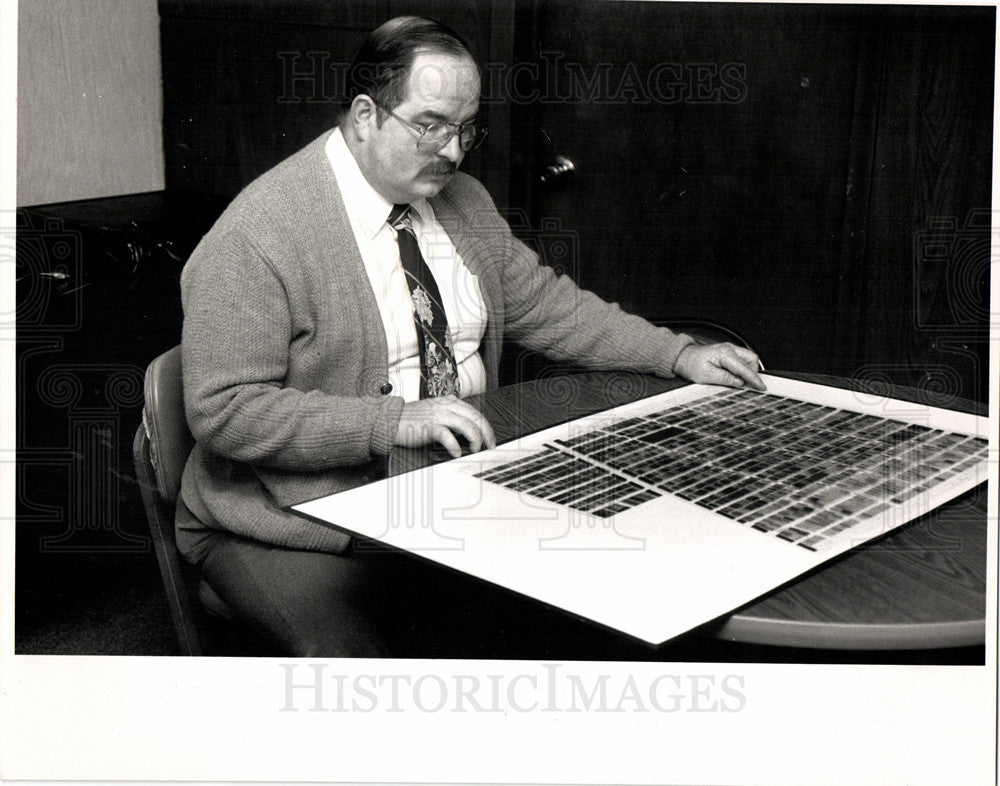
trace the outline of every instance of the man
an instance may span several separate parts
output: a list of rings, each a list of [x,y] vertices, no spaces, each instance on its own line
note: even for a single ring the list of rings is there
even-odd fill
[[[494,387],[504,334],[549,356],[598,368],[622,368],[706,382],[761,387],[754,353],[726,344],[706,347],[631,315],[558,277],[513,237],[482,186],[456,169],[485,133],[476,123],[481,78],[467,47],[453,31],[427,20],[404,16],[387,22],[366,39],[351,70],[349,102],[336,128],[259,178],[240,194],[195,251],[183,273],[183,364],[187,417],[197,443],[185,469],[177,518],[178,546],[233,613],[251,622],[298,656],[385,655],[384,605],[405,582],[421,580],[404,561],[358,553],[347,536],[283,511],[284,506],[355,486],[377,477],[391,448],[437,443],[459,456],[459,436],[475,451],[496,445],[490,423],[462,398]]]

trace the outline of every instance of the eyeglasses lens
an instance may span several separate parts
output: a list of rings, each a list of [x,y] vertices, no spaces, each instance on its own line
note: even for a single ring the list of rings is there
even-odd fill
[[[443,125],[430,126],[418,140],[418,148],[429,151],[436,151],[447,145],[455,134],[450,127]],[[485,126],[475,125],[463,126],[459,134],[459,146],[463,152],[468,152],[478,147],[487,132]]]

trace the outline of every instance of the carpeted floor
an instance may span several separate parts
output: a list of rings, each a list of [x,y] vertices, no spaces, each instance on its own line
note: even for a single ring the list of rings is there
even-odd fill
[[[56,568],[56,574],[37,586],[18,608],[15,648],[16,654],[93,655],[176,655],[179,650],[155,559],[151,554],[111,560],[77,559],[72,565],[64,558]]]

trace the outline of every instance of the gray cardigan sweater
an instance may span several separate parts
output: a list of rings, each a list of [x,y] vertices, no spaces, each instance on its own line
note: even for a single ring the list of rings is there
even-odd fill
[[[184,319],[182,351],[186,414],[196,444],[184,470],[177,523],[179,548],[194,563],[203,557],[205,536],[216,528],[286,548],[341,552],[349,537],[281,509],[285,506],[356,486],[373,478],[392,447],[404,400],[380,392],[387,379],[388,353],[379,312],[325,148],[326,134],[257,179],[239,194],[190,257],[181,279]],[[483,186],[460,172],[431,203],[437,218],[480,285],[489,319],[480,349],[490,390],[496,387],[500,348],[505,335],[554,359],[573,361],[589,367],[625,369],[671,376],[675,360],[690,338],[653,325],[579,288],[566,276],[558,276],[512,235]]]

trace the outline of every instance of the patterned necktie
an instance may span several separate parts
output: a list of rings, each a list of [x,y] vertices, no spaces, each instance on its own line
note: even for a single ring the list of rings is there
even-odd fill
[[[448,395],[458,395],[458,382],[456,364],[443,305],[435,279],[422,256],[411,223],[409,205],[394,205],[387,222],[396,230],[401,262],[412,298],[414,317],[417,332],[421,379],[420,398]]]

